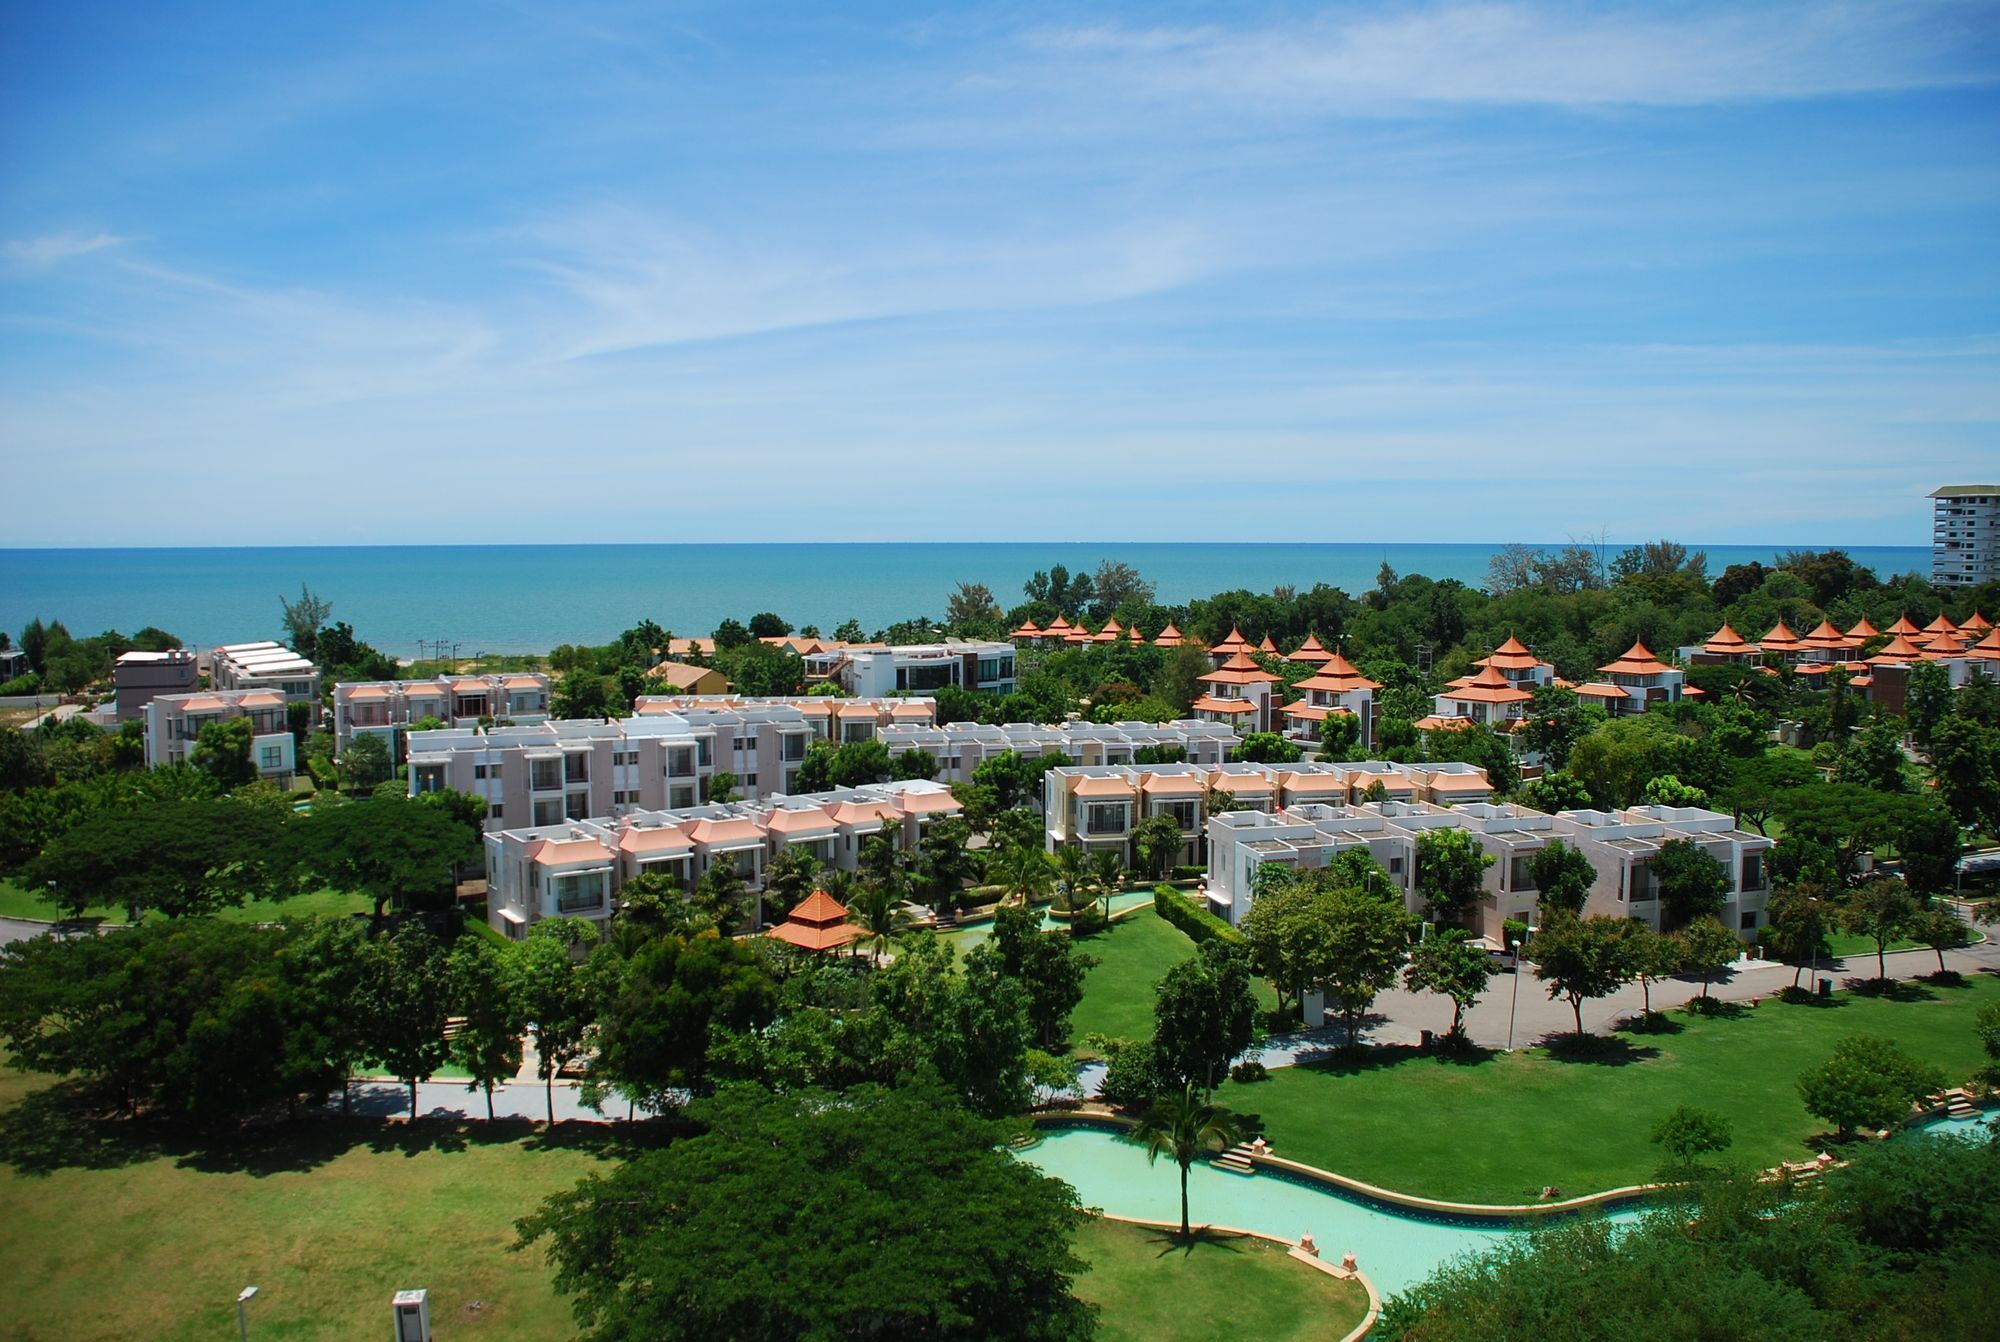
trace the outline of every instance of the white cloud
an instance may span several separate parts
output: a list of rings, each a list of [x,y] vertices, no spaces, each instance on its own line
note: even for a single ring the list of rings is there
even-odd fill
[[[1677,6],[1552,7],[1521,4],[1451,3],[1363,16],[1343,9],[1315,19],[1250,30],[1102,25],[1032,29],[1021,38],[1034,70],[1090,92],[1118,91],[1152,100],[1316,108],[1353,114],[1409,112],[1428,104],[1683,105],[1993,83],[1992,5],[1968,2],[1859,5],[1833,2],[1720,8],[1691,12]]]
[[[12,261],[34,267],[43,267],[125,244],[133,239],[106,233],[85,236],[64,233],[46,235],[30,239],[10,240],[4,244],[5,255]]]

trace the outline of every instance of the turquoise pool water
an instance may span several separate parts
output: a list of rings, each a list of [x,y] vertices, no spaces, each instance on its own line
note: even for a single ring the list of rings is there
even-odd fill
[[[1420,1282],[1438,1265],[1460,1254],[1484,1250],[1524,1231],[1517,1226],[1479,1224],[1406,1212],[1269,1173],[1231,1174],[1198,1162],[1189,1179],[1190,1216],[1196,1222],[1256,1231],[1295,1240],[1303,1233],[1312,1233],[1323,1258],[1336,1263],[1349,1251],[1385,1298]],[[1019,1154],[1020,1158],[1073,1185],[1084,1205],[1120,1216],[1178,1222],[1179,1215],[1178,1171],[1168,1160],[1149,1165],[1142,1149],[1104,1129],[1065,1126],[1045,1131],[1043,1142]],[[1640,1210],[1628,1206],[1604,1214],[1620,1223],[1637,1220]]]
[[[1924,1121],[1907,1130],[1911,1134],[1922,1136],[1949,1135],[1985,1138],[1991,1134],[1991,1125],[2000,1115],[1992,1111],[1986,1111],[1971,1117],[1940,1117]]]

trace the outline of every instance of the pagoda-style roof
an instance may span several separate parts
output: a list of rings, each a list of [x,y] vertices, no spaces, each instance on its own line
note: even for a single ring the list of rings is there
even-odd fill
[[[1363,689],[1380,689],[1380,684],[1365,677],[1341,654],[1335,653],[1330,656],[1314,675],[1296,683],[1293,689],[1342,693]]]
[[[1904,663],[1922,659],[1923,651],[1905,635],[1897,634],[1877,654],[1865,660],[1871,665]]]
[[[1703,644],[1703,652],[1714,655],[1742,655],[1757,652],[1756,646],[1746,642],[1729,624],[1725,624]]]
[[[1244,638],[1239,628],[1232,626],[1228,635],[1210,650],[1215,653],[1248,652],[1251,646]]]
[[[1642,641],[1637,641],[1618,660],[1598,668],[1600,672],[1609,674],[1616,673],[1642,675],[1663,673],[1672,669],[1659,661]]]
[[[1533,698],[1532,693],[1518,688],[1504,676],[1498,668],[1488,665],[1465,686],[1446,691],[1441,697],[1455,701],[1501,704],[1524,702]]]
[[[1852,646],[1849,640],[1835,627],[1828,621],[1823,619],[1819,625],[1800,639],[1800,646],[1815,650],[1837,650]]]
[[[1969,634],[1975,632],[1983,633],[1994,628],[1993,624],[1984,617],[1982,613],[1975,611],[1961,623],[1959,627],[1962,632]]]
[[[1146,641],[1144,636],[1136,624],[1127,629],[1127,641],[1131,644],[1137,646],[1143,646]]]
[[[1083,622],[1079,622],[1064,634],[1064,642],[1082,644],[1092,642],[1095,637]]]
[[[1967,645],[1963,639],[1955,635],[1938,634],[1924,646],[1924,658],[1932,661],[1964,657],[1967,652]]]
[[[1897,620],[1886,632],[1893,636],[1914,634],[1922,631],[1905,614],[1900,616]]]
[[[1285,659],[1290,662],[1317,665],[1323,664],[1331,659],[1332,655],[1322,646],[1314,634],[1309,633],[1305,641]]]
[[[1059,636],[1067,634],[1072,628],[1064,616],[1059,615],[1047,626],[1043,633],[1049,636]]]
[[[1256,712],[1256,705],[1252,700],[1222,698],[1214,695],[1204,694],[1193,701],[1192,708],[1197,711],[1218,712],[1228,714],[1239,714]]]
[[[1959,628],[1941,613],[1923,628],[1922,632],[1933,634],[1946,633],[1955,635]]]
[[[1219,668],[1198,678],[1201,682],[1222,684],[1278,683],[1282,678],[1265,670],[1244,652],[1240,651],[1232,656]]]
[[[1257,650],[1268,655],[1278,655],[1279,649],[1269,634],[1267,632],[1262,639],[1258,646]]]
[[[1487,657],[1476,662],[1475,665],[1497,668],[1503,670],[1529,670],[1541,664],[1533,653],[1515,637],[1511,635]]]
[[[1115,618],[1109,618],[1094,637],[1092,641],[1107,643],[1116,642],[1123,632],[1123,628]]]
[[[1879,635],[1881,631],[1875,628],[1864,616],[1845,632],[1847,637],[1851,639],[1860,640]]]
[[[1789,652],[1798,650],[1800,646],[1800,638],[1781,620],[1758,642],[1762,650],[1768,652]]]
[[[1032,620],[1024,620],[1022,624],[1009,636],[1015,639],[1024,639],[1042,637],[1043,631],[1036,626]]]
[[[1623,687],[1605,683],[1592,682],[1576,686],[1574,691],[1579,697],[1608,700],[1627,700],[1631,697]]]
[[[1153,641],[1156,647],[1176,647],[1181,645],[1185,639],[1174,623],[1169,623]]]
[[[790,912],[784,922],[768,930],[765,935],[808,950],[823,951],[846,946],[862,933],[860,929],[848,921],[849,911],[823,890],[815,890],[808,898]]]

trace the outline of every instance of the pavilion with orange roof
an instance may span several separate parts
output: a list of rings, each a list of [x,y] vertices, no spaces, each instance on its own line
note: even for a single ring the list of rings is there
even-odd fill
[[[1684,675],[1679,669],[1660,662],[1643,641],[1635,641],[1631,648],[1615,661],[1598,668],[1608,685],[1624,692],[1624,701],[1605,699],[1606,706],[1614,716],[1627,712],[1643,712],[1651,703],[1678,701],[1682,696]]]
[[[1248,653],[1252,647],[1244,638],[1238,627],[1232,626],[1228,635],[1208,650],[1218,668],[1232,657],[1240,653]]]
[[[1011,633],[1010,638],[1017,641],[1038,641],[1043,635],[1043,631],[1035,625],[1032,619],[1024,619],[1021,625]]]
[[[1170,648],[1181,646],[1184,641],[1184,637],[1175,624],[1170,622],[1153,641],[1155,647]]]
[[[1464,718],[1471,722],[1497,725],[1504,721],[1509,723],[1523,715],[1523,706],[1533,699],[1533,692],[1520,687],[1490,662],[1464,685],[1448,688],[1436,698],[1435,707],[1437,716]]]
[[[1881,632],[1864,616],[1857,620],[1854,626],[1845,631],[1846,637],[1857,641],[1879,636]]]
[[[1781,659],[1787,661],[1796,659],[1802,651],[1802,644],[1800,639],[1781,618],[1775,626],[1757,642],[1760,651],[1767,654],[1777,654]]]
[[[1356,717],[1360,726],[1360,744],[1365,748],[1372,746],[1375,714],[1374,693],[1382,686],[1362,675],[1342,654],[1332,653],[1313,675],[1295,683],[1291,688],[1304,696],[1283,707],[1282,714],[1288,724],[1287,733],[1292,739],[1310,743],[1319,740],[1320,724],[1331,713],[1347,713]]]
[[[785,920],[764,932],[767,937],[813,952],[822,952],[848,946],[861,934],[861,929],[849,920],[849,911],[822,889],[817,889],[788,914]]]
[[[1711,637],[1702,644],[1694,659],[1710,664],[1747,662],[1755,659],[1759,651],[1758,646],[1743,639],[1726,621]]]
[[[1891,636],[1900,635],[1909,636],[1923,631],[1916,625],[1905,614],[1899,616],[1886,632]]]
[[[1106,622],[1092,639],[1093,642],[1108,643],[1117,642],[1124,629],[1115,618],[1107,618]]]

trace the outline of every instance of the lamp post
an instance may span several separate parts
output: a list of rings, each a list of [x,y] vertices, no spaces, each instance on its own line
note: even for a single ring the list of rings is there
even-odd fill
[[[242,1342],[247,1342],[247,1319],[245,1311],[246,1304],[257,1295],[258,1289],[255,1285],[244,1287],[237,1297],[237,1307],[239,1322],[239,1331]]]
[[[1513,940],[1508,943],[1514,955],[1513,984],[1510,1002],[1509,1034],[1507,1047],[1510,1052],[1513,1047],[1514,1042],[1519,983],[1522,970],[1521,952],[1527,937],[1537,930],[1533,925],[1528,925],[1522,940]]]

